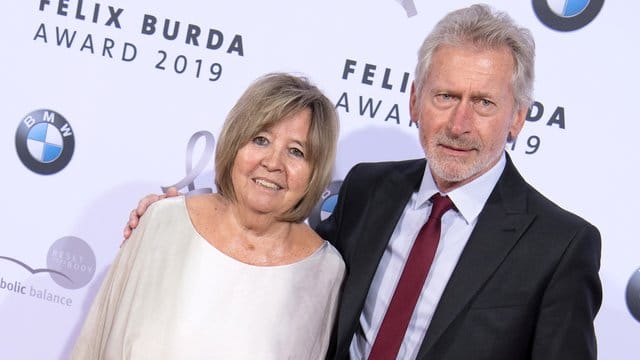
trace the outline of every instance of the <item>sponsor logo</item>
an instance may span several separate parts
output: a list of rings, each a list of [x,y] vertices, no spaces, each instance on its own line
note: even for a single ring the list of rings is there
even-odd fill
[[[309,225],[314,228],[322,221],[329,217],[332,213],[337,203],[339,191],[342,184],[342,180],[338,180],[336,181],[332,181],[327,188],[323,193],[320,200],[316,205],[312,211],[308,219]]]
[[[55,283],[65,289],[78,289],[87,285],[94,277],[96,265],[95,254],[89,245],[82,239],[71,236],[66,236],[57,240],[51,245],[47,254],[47,266],[42,268],[35,268],[18,259],[7,256],[0,256],[0,261],[14,264],[37,276],[42,273],[48,274]],[[73,306],[73,298],[65,291],[58,288],[51,289],[47,286],[38,286],[31,284],[25,284],[21,281],[0,275],[0,290],[20,296],[26,296],[68,307]]]
[[[564,1],[552,0],[533,0],[532,3],[535,14],[542,23],[555,30],[567,32],[579,29],[587,25],[596,17],[603,6],[605,0],[568,0]]]
[[[52,110],[42,109],[31,112],[23,118],[18,127],[15,138],[16,149],[20,159],[25,166],[32,171],[39,174],[46,175],[57,173],[68,165],[72,157],[75,146],[75,141],[73,131],[70,125],[62,115]]]
[[[71,236],[66,236],[57,240],[51,245],[47,254],[47,267],[43,268],[35,268],[17,259],[6,256],[0,256],[0,260],[14,263],[20,266],[32,274],[48,273],[55,283],[66,289],[76,289],[86,286],[91,280],[95,272],[96,260],[94,253],[89,245],[83,240],[79,238]]]
[[[627,286],[626,293],[626,300],[628,308],[630,312],[636,320],[640,322],[640,268],[634,272],[629,281]]]

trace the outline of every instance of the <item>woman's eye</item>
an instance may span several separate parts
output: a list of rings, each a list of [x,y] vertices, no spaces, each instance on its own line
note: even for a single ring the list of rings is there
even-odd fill
[[[299,157],[304,158],[305,156],[303,152],[300,149],[296,148],[291,148],[290,151],[291,154],[297,157]]]
[[[263,136],[257,136],[253,138],[252,142],[257,145],[266,145],[269,143],[268,139]]]

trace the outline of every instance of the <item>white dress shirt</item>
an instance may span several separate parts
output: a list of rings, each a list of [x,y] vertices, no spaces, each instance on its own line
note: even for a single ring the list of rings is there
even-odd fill
[[[450,210],[443,215],[441,225],[441,236],[432,265],[413,313],[406,333],[399,351],[397,359],[407,360],[416,359],[419,350],[441,296],[476,223],[478,216],[505,167],[506,159],[504,153],[499,162],[483,175],[469,183],[448,193],[457,210]],[[352,359],[366,359],[370,352],[416,236],[430,214],[432,205],[430,199],[438,190],[427,165],[419,191],[413,193],[405,208],[403,213],[397,224],[378,266],[365,301],[364,307],[359,319],[360,325],[351,343],[350,354]]]

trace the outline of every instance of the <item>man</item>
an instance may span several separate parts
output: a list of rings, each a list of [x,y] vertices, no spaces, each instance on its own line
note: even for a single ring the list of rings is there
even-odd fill
[[[410,114],[419,126],[419,135],[426,159],[356,165],[345,178],[334,213],[317,227],[319,234],[333,243],[343,256],[348,269],[330,352],[335,359],[537,359],[541,360],[596,359],[596,342],[593,322],[601,303],[601,285],[598,275],[600,256],[600,234],[594,226],[554,204],[525,182],[504,150],[507,141],[515,139],[522,128],[532,97],[534,66],[534,41],[529,31],[515,25],[508,15],[494,12],[486,5],[474,5],[446,15],[426,38],[421,48],[410,98]],[[411,249],[423,240],[415,240],[433,207],[433,194],[445,195],[455,207],[438,216],[434,254],[411,256]],[[416,289],[417,301],[394,300],[402,290],[414,257],[426,276],[408,287]],[[151,198],[146,198],[132,214],[129,226],[133,226]],[[398,326],[396,312],[408,309],[407,322]]]

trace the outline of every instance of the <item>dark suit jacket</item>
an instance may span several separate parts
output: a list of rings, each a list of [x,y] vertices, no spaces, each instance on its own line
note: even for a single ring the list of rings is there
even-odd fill
[[[596,359],[596,343],[593,320],[601,304],[602,292],[598,274],[600,259],[600,234],[594,226],[554,204],[526,183],[507,155],[507,165],[479,216],[478,222],[444,291],[419,352],[418,359],[439,360],[513,360],[524,359],[547,360],[583,360]],[[348,273],[346,277],[332,344],[329,350],[329,358],[348,359],[350,343],[358,326],[359,317],[377,266],[397,222],[411,194],[419,188],[427,161],[422,159],[397,162],[358,164],[350,171],[342,184],[338,202],[332,216],[317,227],[319,234],[334,244],[344,257]]]

